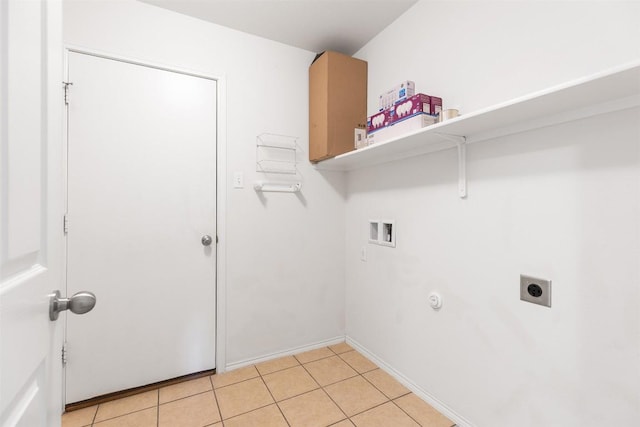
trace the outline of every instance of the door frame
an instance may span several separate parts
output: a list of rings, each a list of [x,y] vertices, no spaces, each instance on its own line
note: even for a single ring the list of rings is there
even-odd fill
[[[227,182],[227,130],[226,78],[224,74],[213,74],[206,72],[197,71],[171,65],[161,64],[146,60],[65,44],[64,49],[64,74],[65,82],[69,82],[69,54],[73,52],[126,63],[203,78],[216,81],[216,212],[216,231],[218,239],[216,254],[215,292],[216,296],[216,323],[215,328],[216,334],[215,367],[217,374],[226,371],[226,242]],[[66,213],[68,208],[68,125],[69,121],[68,108],[64,108],[63,141],[65,147],[63,160],[64,180],[64,205]],[[65,248],[63,257],[64,285],[67,285],[67,241],[65,235]],[[63,398],[66,402],[66,368],[63,367]],[[73,103],[73,85],[69,92],[69,101]],[[66,343],[66,325],[64,331],[64,338]]]

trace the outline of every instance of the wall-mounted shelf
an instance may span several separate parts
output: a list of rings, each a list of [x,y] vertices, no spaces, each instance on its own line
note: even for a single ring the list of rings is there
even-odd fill
[[[276,134],[262,133],[256,137],[256,172],[297,175],[297,137]]]
[[[526,131],[639,106],[640,102],[640,61],[581,79],[576,80],[525,96],[424,128],[418,131],[316,163],[316,169],[324,170],[349,171],[450,148],[457,147],[459,155],[460,187],[460,197],[466,196],[466,184],[464,176],[464,157],[466,144]]]

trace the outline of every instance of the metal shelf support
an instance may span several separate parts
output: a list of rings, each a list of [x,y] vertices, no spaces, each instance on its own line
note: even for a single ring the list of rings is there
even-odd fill
[[[466,140],[461,142],[457,142],[458,162],[458,193],[460,198],[466,198],[467,194],[466,166]]]
[[[454,142],[456,144],[458,157],[458,194],[460,198],[466,198],[467,194],[466,165],[466,152],[467,138],[464,136],[454,135],[437,132],[435,133],[444,139]]]

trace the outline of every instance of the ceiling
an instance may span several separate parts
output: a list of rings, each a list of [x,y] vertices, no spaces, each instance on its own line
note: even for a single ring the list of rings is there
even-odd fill
[[[351,55],[357,51],[376,35],[417,2],[416,0],[184,0],[139,0],[147,3],[227,27],[315,52],[332,50]]]

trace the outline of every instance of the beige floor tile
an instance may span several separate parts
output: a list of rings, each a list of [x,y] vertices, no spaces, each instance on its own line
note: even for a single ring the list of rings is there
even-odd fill
[[[391,426],[396,427],[419,427],[419,425],[399,408],[391,402],[382,405],[355,416],[351,419],[357,427],[387,427]],[[430,425],[425,425],[425,427],[430,427]]]
[[[221,421],[221,419],[216,402],[213,391],[209,391],[204,393],[198,394],[182,399],[176,400],[159,406],[159,427],[200,427]]]
[[[454,425],[454,423],[436,410],[413,393],[411,393],[395,400],[394,402],[421,425],[431,427],[450,427]]]
[[[258,426],[263,427],[288,427],[287,423],[279,409],[276,405],[271,405],[264,408],[259,409],[243,415],[229,419],[224,422],[225,427],[254,427]]]
[[[354,425],[351,421],[347,420],[343,420],[343,421],[331,425],[330,427],[354,427]]]
[[[298,361],[303,364],[324,358],[333,356],[334,352],[327,347],[321,348],[309,351],[299,354],[295,355]]]
[[[218,389],[217,388],[226,386],[250,379],[255,378],[259,376],[259,374],[254,365],[252,365],[230,371],[222,374],[218,374],[211,376],[214,388]]]
[[[378,368],[378,366],[362,355],[356,351],[351,351],[349,352],[341,353],[339,356],[345,361],[353,368],[359,373],[364,373]]]
[[[159,400],[160,404],[166,403],[175,400],[212,390],[212,384],[209,376],[207,376],[202,378],[186,381],[176,384],[160,388],[159,393]]]
[[[311,392],[283,401],[278,404],[285,416],[291,427],[324,427],[330,425],[346,418],[340,409],[331,400],[323,390],[316,390]]]
[[[299,364],[296,358],[292,356],[283,357],[258,364],[256,366],[261,375],[264,375],[295,366],[299,365]]]
[[[314,378],[321,386],[325,386],[357,375],[357,372],[354,370],[341,359],[337,355],[329,358],[323,359],[305,364],[305,367]]]
[[[376,369],[362,375],[373,384],[377,388],[391,400],[409,393],[410,391],[390,375],[380,369]]]
[[[292,368],[287,369],[263,376],[263,379],[277,402],[318,388],[319,387],[315,380],[312,378],[302,366],[297,366]]]
[[[328,394],[349,417],[359,413],[388,401],[387,397],[385,396],[361,376],[357,376],[331,385],[326,387],[325,390]]]
[[[216,394],[221,413],[224,420],[268,405],[274,403],[270,393],[260,377],[225,387],[216,390]]]
[[[354,350],[350,345],[345,342],[334,345],[328,347],[337,354],[340,354],[345,352]]]
[[[157,427],[157,408],[153,407],[140,411],[131,413],[94,424],[97,427]]]
[[[98,407],[95,422],[101,421],[144,409],[157,406],[158,402],[158,390],[153,390],[147,392],[101,404]]]
[[[92,424],[97,410],[97,405],[91,407],[80,409],[73,411],[67,412],[62,415],[62,427],[82,427],[87,426]]]

